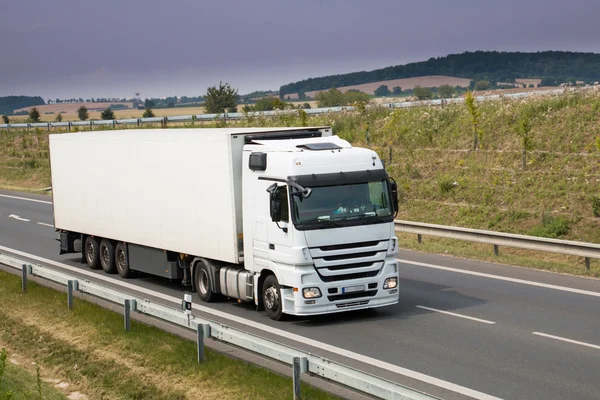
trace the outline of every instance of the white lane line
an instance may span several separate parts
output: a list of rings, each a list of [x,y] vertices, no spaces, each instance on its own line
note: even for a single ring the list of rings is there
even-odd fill
[[[571,343],[596,349],[600,350],[600,346],[584,342],[582,342],[570,339],[538,332],[531,332],[535,335],[541,336],[557,340]]]
[[[496,322],[481,319],[460,314],[450,312],[437,309],[418,305],[415,307],[427,310],[444,314],[452,316],[458,317],[475,321],[487,324],[495,324]]]
[[[421,373],[350,351],[269,326],[261,324],[257,322],[199,305],[193,303],[193,309],[232,321],[272,334],[345,357],[404,376],[480,400],[502,400],[499,398]],[[181,305],[181,299],[148,289],[114,279],[104,275],[93,273],[89,271],[6,247],[0,245],[0,251],[12,253],[9,255],[25,257],[42,263],[88,276],[97,280],[108,282],[114,285],[129,289],[171,302],[177,305]]]
[[[54,225],[41,222],[37,222],[38,226],[39,225],[50,227],[54,227]]]
[[[596,297],[600,297],[600,292],[591,291],[556,285],[549,284],[503,276],[477,272],[460,269],[413,261],[400,259],[396,260],[408,264],[434,269],[441,270],[475,276],[483,277],[493,279],[539,287],[568,292]]]
[[[0,197],[8,198],[26,201],[35,202],[45,204],[52,204],[52,202],[51,201],[47,201],[29,198],[0,194]]]
[[[25,222],[29,222],[31,220],[24,218],[23,218],[19,216],[14,214],[10,214],[9,217],[9,218],[13,218],[13,219]]]

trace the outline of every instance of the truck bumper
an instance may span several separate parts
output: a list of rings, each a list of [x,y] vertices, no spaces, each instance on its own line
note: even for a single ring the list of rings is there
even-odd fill
[[[397,304],[399,300],[399,276],[396,262],[385,265],[380,274],[372,278],[329,282],[321,282],[313,284],[304,284],[296,287],[297,291],[292,288],[282,288],[283,312],[290,315],[305,316],[335,313],[347,311],[380,307]],[[303,289],[307,287],[318,287],[322,297],[309,299],[303,297]],[[395,277],[397,283],[396,287],[389,289],[384,289],[384,280]],[[347,288],[364,287],[365,290],[345,292]]]

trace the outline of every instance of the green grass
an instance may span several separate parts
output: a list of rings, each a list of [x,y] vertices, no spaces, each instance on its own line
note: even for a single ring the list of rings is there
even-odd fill
[[[23,367],[12,364],[9,360],[10,356],[5,349],[1,349],[0,354],[0,400],[31,400],[35,399],[56,400],[63,400],[67,398],[64,393],[47,383],[42,381],[41,375],[38,375],[38,371],[29,371]]]
[[[256,127],[322,125],[332,126],[334,133],[356,145],[373,149],[386,161],[387,169],[398,183],[401,200],[398,218],[407,220],[589,242],[600,244],[600,90],[593,90],[523,99],[506,99],[476,103],[478,117],[477,128],[480,133],[479,150],[473,151],[473,127],[467,105],[461,104],[394,109],[376,107],[364,110],[307,116],[300,111],[285,115],[249,117],[239,121],[228,121],[226,125]],[[11,132],[3,137],[0,146],[0,185],[25,188],[50,186],[46,133]],[[523,133],[523,120],[528,127],[527,166],[522,167]],[[207,127],[224,126],[221,122],[172,125],[186,127]],[[454,254],[462,248],[449,246],[448,252]]]
[[[20,292],[20,278],[0,271],[0,341],[12,351],[38,361],[42,368],[50,371],[61,379],[65,379],[84,393],[96,398],[117,399],[185,399],[190,398],[223,399],[281,399],[292,398],[292,380],[256,366],[239,361],[207,349],[205,363],[197,364],[195,343],[146,325],[132,321],[132,333],[123,332],[123,316],[76,298],[74,310],[67,310],[65,294],[31,283],[26,294]],[[303,384],[302,391],[304,397],[312,399],[334,399],[335,397]]]

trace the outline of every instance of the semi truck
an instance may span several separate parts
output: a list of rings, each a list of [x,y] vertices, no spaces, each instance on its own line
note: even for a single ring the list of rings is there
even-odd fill
[[[144,273],[173,280],[198,296],[202,302],[232,299],[249,303],[275,321],[288,315],[309,316],[393,305],[399,302],[398,245],[394,227],[398,206],[397,187],[375,151],[356,147],[334,134],[330,126],[308,127],[240,128],[132,129],[51,134],[49,140],[54,224],[60,246],[60,254],[81,253],[81,261],[91,268],[128,278]]]

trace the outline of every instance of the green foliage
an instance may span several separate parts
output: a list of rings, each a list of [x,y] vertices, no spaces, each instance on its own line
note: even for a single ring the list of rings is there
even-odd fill
[[[375,96],[388,96],[390,93],[390,91],[387,85],[380,85],[374,92]]]
[[[40,121],[40,113],[37,107],[33,107],[28,113],[29,119],[31,122],[35,122],[36,123]]]
[[[283,101],[277,97],[265,97],[267,98],[262,98],[257,101],[254,105],[249,107],[250,110],[255,111],[268,111],[277,109],[278,110],[283,110],[287,108],[291,108],[292,104],[291,103],[287,103]]]
[[[81,121],[84,121],[88,119],[89,117],[88,109],[83,105],[77,109],[77,113],[78,117]]]
[[[441,179],[438,183],[440,190],[442,194],[448,193],[454,189],[456,185],[454,180],[449,178],[443,178],[445,179]]]
[[[114,113],[109,106],[106,109],[102,111],[101,115],[101,119],[104,120],[114,120],[115,118]]]
[[[428,88],[422,87],[417,85],[413,90],[413,94],[420,100],[432,99],[433,98],[433,94],[430,88]]]
[[[465,102],[467,106],[469,112],[474,138],[473,145],[473,149],[477,151],[478,145],[478,141],[482,140],[483,132],[480,128],[479,123],[479,112],[473,95],[471,91],[467,91],[465,98]]]
[[[547,86],[549,82],[555,87],[558,80],[563,82],[570,78],[588,81],[597,79],[600,74],[600,54],[579,52],[548,51],[538,52],[516,52],[476,51],[450,55],[443,57],[431,58],[426,61],[388,67],[370,71],[365,71],[311,78],[281,86],[279,91],[282,96],[293,93],[326,90],[332,87],[340,87],[394,79],[439,75],[452,76],[470,79],[475,81],[486,80],[490,82],[514,82],[516,78],[530,78],[547,77],[551,75],[551,80],[542,82],[542,86]]]
[[[569,226],[570,222],[567,218],[563,217],[555,217],[544,213],[543,218],[541,224],[539,224],[530,229],[526,234],[533,236],[551,238],[558,238],[561,236],[566,235],[569,231]]]
[[[8,357],[7,352],[5,348],[3,348],[0,352],[0,390],[2,387],[2,380],[7,364]]]
[[[238,94],[238,90],[233,88],[227,83],[223,84],[221,81],[218,87],[214,86],[209,87],[205,95],[205,108],[207,113],[221,114],[225,112],[225,110],[232,112],[237,109]]]
[[[155,115],[152,109],[150,108],[145,108],[145,110],[142,116],[144,118],[150,118],[155,117]]]
[[[55,120],[57,122],[62,122],[63,119],[62,114],[63,113],[58,112],[60,113],[56,115]]]
[[[596,217],[600,217],[600,197],[596,196],[593,196],[592,201],[592,207],[593,215]]]
[[[487,90],[491,89],[492,86],[490,82],[486,80],[480,80],[475,83],[474,90],[482,91],[483,90]]]
[[[2,115],[2,120],[4,124],[9,124],[10,122],[9,117],[6,115]]]
[[[14,110],[33,106],[44,105],[45,103],[42,97],[38,96],[7,96],[3,97],[0,97],[0,114],[4,114],[9,115],[13,114]]]
[[[445,84],[438,87],[438,91],[440,98],[452,98],[456,93],[456,89],[448,84]]]
[[[600,136],[599,136],[597,137],[596,138],[596,145],[598,149],[599,152],[600,150]]]
[[[317,101],[317,107],[332,107],[345,105],[344,102],[344,97],[342,92],[335,88],[332,88],[327,91],[323,91],[319,92],[314,96]]]
[[[392,90],[392,91],[394,95],[398,95],[402,94],[402,90],[401,87],[397,86],[394,86]]]

